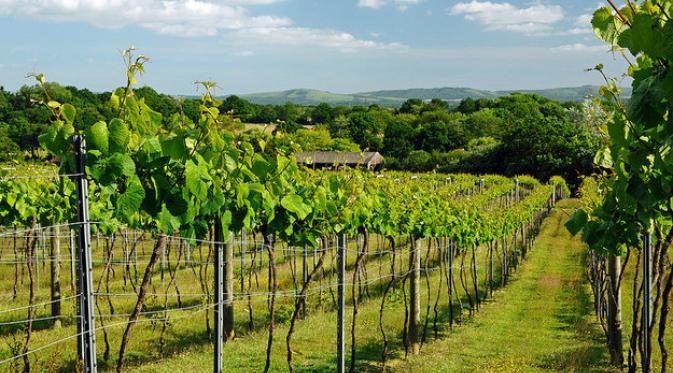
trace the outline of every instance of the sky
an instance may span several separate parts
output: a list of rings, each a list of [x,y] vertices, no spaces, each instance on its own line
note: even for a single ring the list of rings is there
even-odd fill
[[[601,76],[584,70],[603,62],[609,75],[617,76],[625,72],[625,62],[594,37],[590,25],[591,13],[603,4],[598,0],[535,0],[531,1],[469,0],[0,0],[0,84],[11,91],[33,82],[25,76],[32,71],[44,73],[48,80],[98,91],[109,91],[125,83],[124,66],[120,51],[130,46],[151,59],[140,82],[165,93],[190,95],[197,92],[193,81],[215,80],[222,94],[246,93],[304,88],[350,93],[389,89],[451,87],[467,87],[492,90],[537,89],[601,83]]]

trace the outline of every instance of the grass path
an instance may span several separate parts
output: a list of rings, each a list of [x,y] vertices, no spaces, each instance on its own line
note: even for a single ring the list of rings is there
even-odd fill
[[[573,209],[577,202],[570,200],[562,203],[544,223],[533,250],[510,284],[495,296],[495,301],[485,305],[475,319],[458,327],[446,338],[434,341],[425,346],[420,356],[397,362],[396,369],[414,371],[437,371],[458,372],[465,371],[494,372],[546,372],[563,371],[586,372],[607,372],[607,354],[604,347],[603,333],[593,317],[591,293],[584,276],[583,257],[585,250],[577,238],[571,238],[563,225],[568,215],[562,209]]]

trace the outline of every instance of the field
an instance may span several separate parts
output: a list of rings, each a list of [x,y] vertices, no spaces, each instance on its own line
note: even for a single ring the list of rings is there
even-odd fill
[[[481,178],[465,175],[425,175],[412,177],[411,184],[440,186],[455,206],[473,206],[487,215],[469,217],[478,221],[503,214],[523,217],[506,236],[472,244],[466,238],[441,236],[383,235],[372,229],[351,233],[342,252],[338,248],[335,235],[323,236],[315,247],[291,245],[282,240],[267,240],[256,230],[224,242],[214,240],[212,229],[205,241],[168,236],[152,273],[146,269],[161,237],[120,225],[94,221],[92,243],[93,277],[98,366],[103,371],[116,369],[122,336],[130,322],[134,327],[125,356],[126,371],[167,371],[187,365],[197,371],[212,370],[214,321],[214,259],[216,250],[231,250],[231,276],[225,279],[233,288],[226,305],[232,305],[235,338],[226,342],[223,351],[223,370],[259,371],[264,369],[270,325],[275,335],[269,357],[270,371],[288,370],[287,351],[292,350],[293,368],[303,371],[332,371],[336,360],[337,323],[338,255],[344,252],[346,363],[354,353],[354,370],[402,370],[406,364],[415,364],[415,359],[404,361],[420,346],[421,356],[434,350],[436,342],[459,335],[480,317],[480,308],[509,305],[498,300],[511,276],[517,273],[527,251],[536,252],[533,241],[553,199],[551,193],[560,195],[560,188],[537,184],[532,178],[521,178],[522,182],[495,176]],[[28,363],[31,371],[71,371],[77,367],[76,300],[80,293],[72,274],[78,272],[73,251],[78,225],[53,224],[49,226],[5,228],[0,237],[1,295],[4,306],[0,313],[0,361],[12,370],[22,370]],[[141,281],[146,273],[151,273],[138,320],[129,320],[141,292]],[[27,182],[54,176],[52,170],[35,168]],[[29,169],[8,172],[7,180],[16,180]],[[59,283],[60,296],[51,294],[54,283]],[[55,315],[52,305],[61,304],[60,314]],[[289,328],[295,329],[290,343],[287,338]],[[275,290],[268,276],[275,273]],[[418,308],[413,316],[414,302]]]

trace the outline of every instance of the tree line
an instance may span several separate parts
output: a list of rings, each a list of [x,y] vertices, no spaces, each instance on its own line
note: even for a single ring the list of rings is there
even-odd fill
[[[430,101],[410,98],[398,108],[378,106],[332,106],[325,103],[314,106],[302,106],[291,103],[280,105],[259,105],[236,96],[229,96],[221,101],[221,122],[232,129],[240,141],[264,140],[267,145],[265,152],[285,154],[296,151],[379,151],[386,157],[386,168],[415,171],[464,172],[472,173],[529,174],[545,180],[554,175],[562,175],[573,185],[577,184],[578,176],[592,172],[592,161],[600,142],[588,124],[595,105],[590,101],[583,103],[562,103],[534,95],[516,93],[495,99],[464,99],[457,106],[436,98]],[[41,157],[37,136],[46,130],[53,114],[43,103],[48,100],[39,86],[25,86],[13,93],[0,87],[0,160]],[[83,130],[100,121],[108,121],[116,116],[109,103],[111,92],[96,93],[86,89],[47,83],[52,100],[71,103],[79,108],[75,128]],[[157,92],[148,86],[135,89],[135,94],[162,115],[165,126],[177,112],[193,122],[199,122],[199,99],[187,97],[175,97]]]

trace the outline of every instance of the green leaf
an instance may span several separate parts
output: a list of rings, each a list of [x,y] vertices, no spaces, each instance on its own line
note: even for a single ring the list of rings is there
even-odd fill
[[[176,216],[180,216],[187,212],[189,207],[188,202],[180,194],[175,193],[169,194],[166,198],[166,206],[171,214]]]
[[[295,194],[290,194],[283,197],[281,201],[281,206],[287,210],[296,214],[298,218],[302,220],[307,217],[311,210],[309,206],[303,203],[303,199],[299,196]]]
[[[612,45],[616,44],[617,31],[616,20],[612,13],[611,9],[607,7],[602,7],[595,12],[591,22],[594,32],[598,38]]]
[[[249,194],[250,190],[248,184],[244,183],[239,183],[236,187],[236,192],[237,206],[240,207],[244,206]]]
[[[109,137],[108,128],[106,122],[101,121],[94,124],[86,130],[86,135],[87,143],[88,147],[101,151],[103,154],[107,154],[109,147]]]
[[[636,55],[641,52],[646,54],[653,58],[658,58],[664,56],[664,47],[665,41],[663,37],[664,35],[662,31],[659,27],[659,21],[654,19],[651,15],[643,13],[638,13],[634,18],[630,29],[629,30],[631,44],[628,46],[632,54]]]
[[[179,230],[181,225],[178,217],[172,215],[164,204],[159,215],[158,225],[158,229],[163,233],[168,234],[173,234]]]
[[[117,200],[116,210],[118,215],[126,222],[130,222],[132,216],[138,212],[145,197],[145,192],[139,180],[136,178],[127,182],[126,186],[126,190]]]
[[[185,165],[186,169],[185,172],[186,182],[186,186],[190,192],[200,200],[205,202],[207,199],[209,185],[205,182],[209,180],[208,170],[203,166],[195,164],[192,160],[188,160]]]
[[[588,214],[583,209],[578,209],[565,224],[566,229],[570,232],[573,236],[580,232],[588,222]]]
[[[161,140],[161,146],[163,153],[173,159],[179,160],[186,159],[189,154],[185,144],[185,138],[182,136],[175,136],[168,139]]]
[[[605,148],[599,151],[596,155],[594,159],[594,164],[595,164],[599,167],[608,169],[612,168],[613,164],[612,156],[611,155],[611,151],[609,147],[605,147]]]
[[[108,168],[109,176],[114,179],[123,176],[130,177],[135,176],[136,169],[135,164],[133,160],[128,154],[124,153],[115,153],[108,158]]]
[[[128,146],[130,132],[126,123],[116,118],[110,122],[109,129],[109,150],[112,152],[125,152]]]
[[[229,240],[230,232],[230,226],[232,225],[233,221],[233,215],[231,211],[230,210],[226,210],[220,217],[220,221],[225,242]]]
[[[76,111],[75,107],[69,104],[64,104],[61,109],[61,116],[67,123],[72,124],[73,124],[76,115]]]

